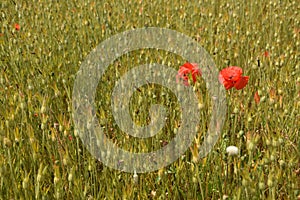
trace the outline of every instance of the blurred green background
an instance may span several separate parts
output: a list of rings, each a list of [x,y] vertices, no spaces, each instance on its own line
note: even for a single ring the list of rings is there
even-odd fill
[[[297,1],[178,1],[159,0],[154,2],[142,1],[90,1],[69,1],[21,1],[5,0],[1,2],[0,61],[0,199],[185,199],[299,199],[300,191],[299,175],[300,171],[299,113],[300,99],[299,60],[300,6]],[[192,86],[205,108],[201,113],[199,136],[188,151],[173,164],[156,172],[138,175],[138,182],[134,182],[133,175],[107,168],[90,155],[81,142],[80,138],[75,134],[71,115],[72,89],[76,73],[79,69],[81,63],[93,48],[106,39],[117,33],[143,27],[164,27],[181,32],[194,39],[211,54],[219,70],[230,65],[240,66],[250,78],[248,85],[242,90],[227,90],[228,111],[222,135],[212,151],[206,158],[197,161],[197,147],[206,129],[210,107],[203,80]],[[131,150],[149,150],[160,147],[174,136],[174,130],[178,125],[178,114],[169,115],[170,121],[157,138],[140,143],[120,132],[116,126],[110,111],[105,109],[109,104],[114,82],[122,74],[135,65],[150,62],[170,65],[177,69],[185,62],[182,58],[160,51],[143,50],[133,52],[116,60],[99,84],[105,89],[98,92],[98,117],[106,128],[106,134],[120,145]],[[131,104],[132,116],[136,123],[144,124],[149,120],[147,110],[150,104],[160,102],[168,106],[172,110],[179,110],[179,105],[171,91],[151,84],[142,88],[140,94],[135,94]],[[228,157],[225,150],[230,144],[239,147],[239,156]],[[254,98],[255,92],[261,98],[256,102]],[[168,94],[160,97],[161,92]],[[142,112],[135,112],[140,108]]]

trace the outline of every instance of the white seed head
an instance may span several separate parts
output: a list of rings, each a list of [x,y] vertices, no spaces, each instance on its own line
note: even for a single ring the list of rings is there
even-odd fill
[[[229,146],[226,148],[226,152],[227,152],[229,156],[233,156],[238,154],[238,147],[234,146]]]

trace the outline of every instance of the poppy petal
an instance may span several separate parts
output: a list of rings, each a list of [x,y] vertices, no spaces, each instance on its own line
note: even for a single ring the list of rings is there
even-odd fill
[[[249,76],[242,76],[234,85],[234,87],[238,90],[242,89],[247,85],[249,78]]]
[[[224,86],[226,90],[227,90],[231,89],[234,85],[235,84],[231,81],[226,81],[226,79],[223,83]]]
[[[183,67],[187,68],[191,70],[195,67],[190,63],[189,64],[188,62],[184,64]]]
[[[242,74],[242,69],[239,67],[235,66],[232,66],[228,67],[224,69],[222,69],[220,73],[221,73],[224,79],[232,81],[238,81],[240,78]]]
[[[179,78],[183,79],[184,85],[189,85],[188,82],[188,78],[190,77],[187,75],[191,73],[193,81],[194,82],[196,82],[197,78],[197,76],[201,76],[201,71],[198,67],[198,64],[196,63],[190,63],[186,62],[188,63],[183,64],[178,71],[178,73],[176,77],[177,81]]]
[[[20,25],[16,23],[15,26],[15,30],[19,31],[20,29]]]

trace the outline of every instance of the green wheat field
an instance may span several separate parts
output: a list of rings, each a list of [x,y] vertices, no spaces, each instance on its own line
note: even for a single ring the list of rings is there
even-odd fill
[[[300,3],[294,0],[286,1],[275,0],[269,1],[231,1],[203,0],[199,1],[163,0],[152,1],[140,0],[119,1],[71,0],[35,0],[29,1],[3,0],[0,5],[0,59],[0,199],[173,199],[300,199],[300,114],[299,110],[300,104]],[[132,173],[126,173],[107,167],[89,153],[75,130],[72,115],[72,91],[76,74],[87,55],[103,41],[118,33],[144,27],[159,27],[174,30],[189,36],[199,43],[213,58],[218,70],[231,66],[240,66],[243,70],[243,75],[250,77],[247,86],[241,90],[232,89],[226,91],[227,112],[222,132],[215,146],[205,158],[197,159],[198,148],[207,130],[211,112],[211,98],[206,90],[205,81],[199,78],[196,83],[191,85],[199,100],[201,119],[199,124],[197,137],[188,150],[172,164],[157,171],[139,174],[134,178]],[[187,61],[181,57],[162,50],[142,49],[121,56],[111,64],[99,83],[96,94],[97,114],[100,125],[104,128],[106,136],[121,148],[133,152],[148,152],[159,149],[174,137],[180,124],[180,104],[173,93],[166,88],[155,84],[146,84],[133,94],[130,104],[130,114],[135,124],[146,125],[150,122],[149,109],[152,104],[163,104],[167,109],[168,115],[165,127],[153,138],[141,139],[130,137],[119,129],[115,122],[110,108],[112,92],[116,81],[131,68],[146,63],[156,63],[168,65],[177,70]],[[229,156],[225,148],[232,145],[238,147],[238,155]]]

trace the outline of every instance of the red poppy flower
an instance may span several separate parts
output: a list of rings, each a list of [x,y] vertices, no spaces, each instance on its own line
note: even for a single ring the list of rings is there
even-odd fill
[[[238,90],[242,89],[247,85],[249,78],[249,76],[242,76],[242,72],[243,73],[241,68],[236,66],[231,66],[221,70],[221,72],[219,74],[219,79],[220,83],[222,83],[226,89],[227,90],[232,89],[230,88],[234,87]]]
[[[200,71],[199,67],[197,63],[188,63],[188,62],[181,66],[178,72],[178,75],[176,77],[178,82],[178,78],[182,78],[183,80],[184,85],[188,86],[189,85],[188,80],[189,76],[187,75],[191,74],[192,76],[193,82],[195,83],[197,79],[197,76],[201,76],[202,74],[201,69]]]
[[[19,31],[20,29],[20,25],[16,23],[14,26],[15,28],[15,30]]]
[[[264,54],[265,57],[269,57],[270,53],[267,51],[265,51]]]

